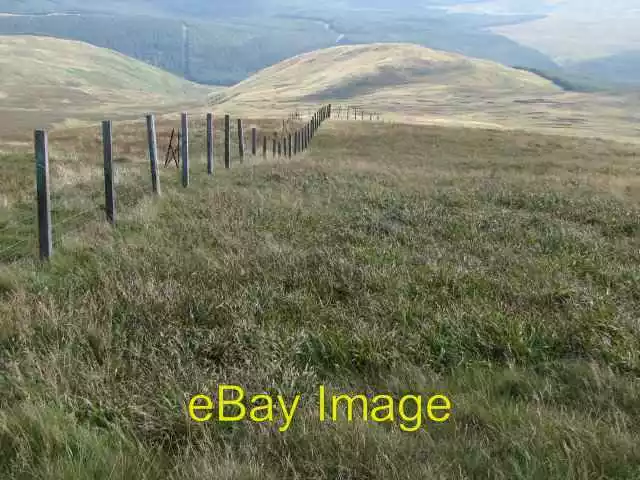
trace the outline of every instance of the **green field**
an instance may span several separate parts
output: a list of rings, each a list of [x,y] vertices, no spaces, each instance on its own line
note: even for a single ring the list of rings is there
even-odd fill
[[[103,221],[100,151],[97,128],[54,132],[51,139],[55,253],[49,265],[35,261],[33,158],[27,153],[0,156],[0,379],[0,477],[9,479],[348,478],[637,479],[640,475],[640,275],[640,175],[637,146],[609,141],[511,132],[331,120],[324,125],[307,153],[288,162],[254,159],[207,179],[202,160],[202,131],[194,123],[192,187],[181,189],[175,169],[162,169],[163,197],[150,198],[143,124],[116,124],[118,226],[113,230]],[[335,392],[389,393],[397,399],[407,394],[446,394],[454,405],[450,420],[442,424],[426,421],[416,433],[401,432],[400,421],[380,425],[358,421],[319,422],[314,407],[321,383]],[[186,405],[192,395],[213,392],[220,383],[238,384],[252,393],[302,394],[304,401],[289,430],[252,422],[196,424],[188,419]],[[280,121],[247,121],[270,133]],[[162,139],[171,124],[161,123]]]

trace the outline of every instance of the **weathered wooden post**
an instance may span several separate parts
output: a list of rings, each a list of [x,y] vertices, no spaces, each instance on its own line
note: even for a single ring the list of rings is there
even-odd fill
[[[238,119],[237,122],[238,137],[240,161],[243,162],[244,158],[244,146],[245,148],[244,140],[243,123],[241,119]]]
[[[292,135],[290,132],[288,135],[288,145],[287,143],[288,149],[288,155],[290,159],[292,156]]]
[[[149,154],[153,194],[160,195],[160,188],[158,172],[157,155],[157,140],[155,122],[155,116],[149,113],[146,117],[148,146]]]
[[[279,158],[282,154],[282,139],[280,138],[278,138],[277,147],[278,156]]]
[[[266,159],[267,153],[267,136],[265,135],[263,135],[263,157],[265,157]]]
[[[298,134],[296,130],[293,135],[294,144],[293,147],[293,151],[294,155],[297,155],[298,153]]]
[[[257,150],[257,129],[256,127],[252,127],[252,155],[255,156],[256,156]]]
[[[36,163],[37,198],[38,208],[39,251],[41,260],[48,260],[52,253],[52,234],[51,217],[50,194],[49,166],[48,149],[48,136],[46,131],[42,130],[36,130],[34,134],[35,159]]]
[[[229,169],[231,165],[230,152],[230,116],[225,114],[225,156],[224,160],[226,169]]]
[[[105,209],[107,221],[113,225],[115,225],[115,203],[114,180],[113,164],[112,143],[112,123],[110,120],[102,121],[103,150],[104,168],[105,198]]]
[[[188,130],[188,115],[185,111],[181,115],[181,141],[182,163],[182,184],[184,188],[188,187],[189,183],[189,158],[188,137],[189,139]]]
[[[212,175],[214,170],[214,150],[215,146],[214,139],[214,121],[212,113],[208,113],[206,117],[206,130],[207,158],[207,171],[208,175]]]

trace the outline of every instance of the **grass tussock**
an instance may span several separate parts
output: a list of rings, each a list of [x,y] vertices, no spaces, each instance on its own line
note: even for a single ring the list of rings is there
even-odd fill
[[[328,122],[305,155],[291,161],[252,160],[207,179],[202,162],[194,164],[193,186],[183,190],[173,169],[163,170],[163,197],[150,199],[145,156],[131,143],[119,188],[122,198],[117,229],[107,228],[100,212],[57,239],[55,255],[49,265],[37,266],[28,247],[4,261],[0,274],[0,478],[326,478],[496,478],[500,479],[637,478],[640,474],[640,323],[640,227],[638,147],[609,142],[489,131]],[[313,406],[320,383],[338,392],[448,394],[454,406],[451,421],[405,434],[394,424],[319,422]],[[188,419],[185,406],[192,394],[213,392],[219,383],[239,384],[251,392],[303,393],[305,403],[288,431],[249,422],[196,424]],[[0,251],[11,239],[33,234],[28,158],[3,157],[0,172],[8,201],[0,225]],[[82,173],[77,180],[53,186],[62,216],[81,208],[74,199],[100,207],[100,177]],[[94,162],[77,148],[79,162]]]

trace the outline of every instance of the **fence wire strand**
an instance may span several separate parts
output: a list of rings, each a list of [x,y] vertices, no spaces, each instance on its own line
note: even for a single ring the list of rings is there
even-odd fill
[[[274,157],[287,158],[292,145],[287,145],[288,140],[296,140],[297,151],[292,152],[298,155],[308,148],[310,139],[305,137],[309,133],[310,121],[315,115],[319,122],[321,112],[330,113],[326,106],[316,110],[297,109],[284,118],[275,118],[267,120],[243,122],[243,131],[242,144],[244,148],[244,160],[246,164],[256,163],[264,154],[263,146],[264,138],[268,140],[266,156],[272,157],[272,141],[275,139],[280,147]],[[80,230],[85,224],[68,227],[73,223],[84,217],[102,212],[106,214],[104,205],[97,206],[77,212],[64,219],[65,210],[52,212],[51,227],[56,241],[61,241],[65,237]],[[189,154],[202,155],[203,141],[206,137],[207,120],[201,116],[189,115]],[[148,193],[148,189],[138,183],[137,179],[118,183],[115,187],[125,187],[121,202],[128,208],[132,197],[134,205],[138,203],[139,198]],[[216,114],[214,118],[214,151],[220,156],[224,155],[225,145],[224,115]],[[230,121],[229,136],[230,153],[232,158],[238,159],[240,143],[238,121]],[[16,254],[16,250],[33,242],[29,238],[16,242],[0,250],[0,263]],[[168,147],[168,143],[157,141],[159,164],[164,155],[163,146]],[[256,150],[254,156],[252,149],[252,128],[256,128]],[[0,231],[0,235],[12,230],[11,226],[5,225]],[[113,154],[119,155],[118,142],[113,142]],[[181,133],[180,121],[172,130],[177,134]],[[145,141],[141,140],[135,146],[145,149],[147,145]],[[49,169],[37,164],[36,174]],[[127,144],[125,155],[130,153],[131,145]],[[49,194],[56,194],[49,185]],[[180,140],[176,145],[180,149]],[[320,123],[316,123],[315,128],[319,127]],[[39,241],[36,237],[35,244]],[[127,135],[131,136],[130,130]]]

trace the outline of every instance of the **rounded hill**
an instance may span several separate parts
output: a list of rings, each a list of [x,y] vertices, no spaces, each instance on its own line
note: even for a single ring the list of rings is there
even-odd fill
[[[48,37],[28,36],[0,36],[0,69],[2,76],[0,83],[0,97],[4,107],[24,109],[88,109],[94,107],[107,107],[112,104],[135,105],[156,105],[198,96],[204,98],[209,90],[157,68],[108,49],[97,47],[81,42]]]
[[[412,44],[396,43],[377,44],[339,46],[299,55],[262,70],[255,75],[227,90],[220,100],[245,103],[258,102],[290,102],[358,99],[362,97],[381,96],[394,97],[417,94],[423,97],[426,93],[441,90],[451,90],[477,93],[482,96],[498,95],[505,92],[538,95],[562,91],[550,81],[535,74],[504,66],[495,62],[467,57],[454,53],[439,51]]]

